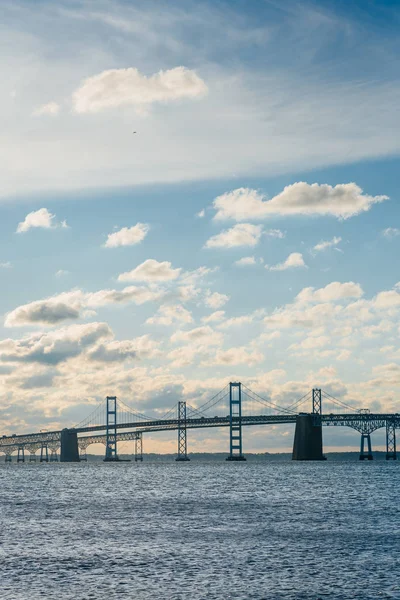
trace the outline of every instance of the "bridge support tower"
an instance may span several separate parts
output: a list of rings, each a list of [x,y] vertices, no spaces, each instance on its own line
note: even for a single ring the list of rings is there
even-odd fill
[[[48,446],[47,443],[42,443],[40,451],[40,463],[45,462],[49,462]]]
[[[61,441],[60,462],[79,462],[80,460],[79,456],[78,439],[76,430],[67,428],[62,430],[61,435]]]
[[[393,421],[386,421],[386,460],[397,460],[396,439],[396,435],[395,422]]]
[[[177,456],[176,461],[181,462],[185,462],[190,461],[187,455],[187,432],[186,421],[187,417],[186,408],[186,402],[181,400],[178,404],[178,452]]]
[[[58,448],[56,447],[51,447],[50,450],[50,462],[58,462]]]
[[[323,454],[322,431],[321,417],[322,411],[322,398],[320,389],[312,389],[312,404],[313,410],[312,414],[301,414],[296,417],[296,424],[292,460],[297,460],[301,461],[310,460],[326,460]]]
[[[360,453],[359,460],[373,460],[371,441],[371,437],[370,433],[361,433]],[[365,448],[365,442],[367,445],[367,451]]]
[[[120,460],[117,453],[117,399],[115,396],[111,397],[107,396],[107,403],[106,426],[106,452],[104,462],[115,462]]]
[[[229,398],[230,402],[230,453],[226,460],[229,461],[247,461],[243,454],[242,441],[242,419],[241,421],[242,414],[241,405],[242,397],[241,382],[232,382],[229,384],[230,388]]]
[[[6,453],[5,458],[5,462],[7,463],[11,463],[12,461],[12,457],[11,453]]]
[[[135,439],[135,462],[142,462],[143,460],[143,443],[142,432],[138,432]]]
[[[17,459],[17,463],[23,462],[24,464],[25,460],[25,450],[24,446],[18,446],[18,452]]]

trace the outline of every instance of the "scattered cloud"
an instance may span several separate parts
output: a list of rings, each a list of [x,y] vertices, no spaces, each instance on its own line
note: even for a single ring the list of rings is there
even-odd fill
[[[282,271],[293,268],[305,268],[306,266],[303,257],[301,253],[296,252],[290,254],[285,261],[274,266],[270,266],[266,265],[265,268],[272,271]]]
[[[224,318],[225,314],[225,311],[221,310],[222,311],[216,311],[207,316],[206,316],[202,318],[202,322],[207,323],[215,322],[220,321]]]
[[[236,225],[230,229],[222,231],[222,232],[210,238],[205,244],[205,248],[230,248],[244,246],[248,246],[253,247],[257,245],[262,235],[262,226],[254,225],[246,223]]]
[[[214,330],[208,326],[202,326],[186,331],[176,331],[171,337],[171,343],[185,343],[204,346],[220,346],[223,342],[223,334]]]
[[[33,113],[34,116],[41,116],[46,115],[55,116],[59,114],[61,108],[59,104],[53,101],[43,105],[37,108]]]
[[[107,70],[86,79],[74,93],[72,98],[74,109],[77,113],[95,113],[107,109],[116,108],[126,105],[134,105],[140,109],[154,103],[163,103],[188,98],[196,98],[204,96],[207,92],[207,87],[204,81],[192,70],[180,66],[165,71],[161,71],[149,77],[140,73],[137,68],[128,68]]]
[[[313,248],[314,251],[319,252],[323,251],[329,248],[337,246],[342,240],[341,236],[340,238],[335,236],[330,240],[326,241],[322,241],[315,245]]]
[[[392,239],[400,235],[400,229],[398,228],[394,228],[390,227],[383,230],[382,233],[383,236],[389,239]]]
[[[12,268],[12,263],[8,261],[4,262],[0,262],[0,268],[4,269],[8,269]]]
[[[138,222],[135,226],[129,227],[131,228],[124,227],[117,231],[108,235],[105,245],[106,248],[113,248],[123,246],[130,246],[138,244],[143,241],[148,233],[150,228],[148,224]]]
[[[49,212],[47,208],[42,208],[28,214],[23,221],[19,223],[17,229],[17,233],[24,233],[28,231],[32,228],[54,229],[59,227],[64,228],[68,227],[66,221],[64,221],[57,223],[55,215]]]
[[[221,308],[230,299],[228,295],[222,294],[218,292],[213,293],[209,290],[208,290],[204,301],[207,306],[211,308],[216,309]]]
[[[264,355],[257,350],[251,351],[244,347],[236,347],[223,350],[219,348],[211,359],[202,362],[204,366],[217,365],[223,365],[227,366],[245,364],[243,365],[252,366],[258,364],[264,360]]]
[[[218,197],[213,201],[213,206],[216,211],[214,220],[225,220],[229,219],[237,221],[260,220],[276,216],[311,215],[324,216],[331,216],[341,219],[346,219],[367,211],[375,204],[388,199],[386,195],[372,196],[364,194],[362,189],[354,183],[340,184],[333,187],[327,184],[309,184],[305,182],[298,182],[284,188],[282,192],[268,201],[263,194],[256,190],[247,188],[239,188]]]
[[[52,365],[56,365],[79,355],[87,348],[96,344],[99,340],[113,337],[112,331],[106,323],[98,323],[97,322],[81,325],[73,325],[53,331],[45,333],[39,333],[28,336],[18,340],[7,339],[0,342],[0,362],[13,363],[38,363]]]
[[[192,323],[193,319],[190,311],[186,309],[181,305],[161,305],[157,312],[154,316],[147,319],[145,323],[152,325],[162,325],[169,326],[175,323]]]
[[[130,286],[120,290],[101,290],[91,293],[86,293],[80,290],[75,290],[50,297],[43,300],[35,301],[18,307],[6,315],[4,327],[37,326],[53,326],[67,320],[72,320],[93,314],[92,310],[104,306],[132,302],[138,305],[161,298],[164,292],[156,289],[151,289],[144,287]]]
[[[69,271],[61,269],[55,273],[55,275],[57,278],[61,278],[68,275],[69,273]]]
[[[234,264],[238,266],[251,266],[256,264],[256,260],[254,256],[247,256],[249,257],[244,257],[236,261]]]
[[[281,239],[285,238],[286,234],[280,230],[278,229],[269,229],[264,232],[264,234],[265,236],[274,238]]]
[[[173,269],[171,263],[167,261],[160,262],[153,259],[148,259],[129,272],[122,273],[118,277],[118,281],[124,282],[135,281],[158,282],[162,282],[174,280],[180,276],[181,268]]]
[[[198,218],[204,218],[205,216],[205,209],[200,210],[198,213],[197,212],[195,216]]]
[[[113,341],[107,341],[98,345],[87,353],[87,358],[92,361],[107,363],[120,363],[127,360],[136,359],[141,360],[151,358],[158,358],[162,352],[159,349],[160,343],[153,340],[147,334],[131,340]]]
[[[349,282],[344,283],[336,282],[332,282],[323,288],[316,289],[312,287],[303,288],[303,290],[296,296],[296,301],[309,303],[316,302],[327,302],[351,298],[360,298],[364,293],[359,283]]]

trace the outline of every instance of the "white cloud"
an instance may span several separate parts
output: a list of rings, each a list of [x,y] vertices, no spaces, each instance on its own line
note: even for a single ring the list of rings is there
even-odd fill
[[[157,312],[154,316],[147,319],[146,322],[147,324],[156,325],[163,325],[168,326],[178,322],[181,323],[192,323],[193,319],[191,313],[181,305],[161,305]]]
[[[238,221],[266,219],[275,216],[304,215],[334,216],[340,219],[346,219],[369,210],[373,204],[381,202],[389,198],[383,195],[377,196],[364,195],[362,189],[354,183],[339,184],[334,187],[327,184],[309,184],[305,182],[298,182],[284,188],[282,192],[270,200],[266,200],[264,195],[256,190],[247,188],[240,188],[224,194],[216,198],[212,204],[216,211],[214,219],[219,220],[231,219]]]
[[[69,274],[69,271],[61,269],[55,273],[55,275],[58,279],[59,278],[63,277]]]
[[[383,236],[389,239],[391,239],[400,235],[400,229],[390,227],[383,230],[382,233]]]
[[[323,251],[329,248],[337,246],[342,240],[342,238],[340,237],[336,237],[336,236],[331,239],[333,240],[326,241],[322,241],[313,247],[313,250],[317,252]]]
[[[234,347],[226,350],[218,349],[213,357],[201,363],[205,366],[222,365],[226,366],[243,364],[249,366],[253,366],[260,363],[264,360],[264,355],[260,352],[256,350],[252,351],[247,350],[245,347]]]
[[[186,331],[176,331],[171,337],[171,342],[176,343],[182,343],[180,342],[204,346],[210,346],[221,345],[223,342],[223,334],[214,330],[208,326],[202,326]]]
[[[86,293],[80,290],[75,290],[50,297],[43,300],[35,301],[18,307],[6,315],[5,327],[15,327],[37,325],[54,326],[66,320],[74,320],[86,315],[88,310],[104,306],[132,302],[138,305],[151,301],[161,299],[163,291],[144,287],[130,286],[120,290],[101,290],[91,293]]]
[[[115,362],[122,362],[131,359],[139,359],[158,358],[162,352],[159,349],[160,344],[151,339],[149,335],[144,335],[132,340],[112,341],[103,342],[88,352],[87,357],[89,360],[106,363]]]
[[[185,98],[194,98],[204,96],[207,92],[207,87],[204,81],[192,70],[181,66],[165,71],[161,71],[149,77],[140,73],[137,68],[113,69],[104,71],[85,80],[81,86],[74,93],[72,98],[75,112],[82,113],[98,112],[105,109],[114,108],[126,105],[134,105],[140,109],[157,102],[168,102]]]
[[[202,318],[202,322],[206,323],[215,322],[219,321],[223,319],[225,315],[225,311],[221,310],[222,311],[216,311],[207,316],[206,316]]]
[[[209,290],[208,289],[206,297],[204,301],[207,306],[214,309],[217,309],[221,307],[228,302],[230,296],[216,292],[213,293]]]
[[[58,103],[54,102],[50,102],[48,103],[43,105],[37,108],[33,113],[34,116],[39,116],[46,115],[55,116],[59,114],[60,110],[60,106]]]
[[[0,342],[0,361],[3,362],[39,363],[51,365],[57,365],[84,352],[85,349],[92,346],[103,339],[111,338],[113,335],[111,330],[106,323],[95,323],[97,322],[83,325],[74,325],[45,333],[38,333],[25,337],[20,340],[14,340],[8,339]]]
[[[281,271],[293,268],[297,268],[306,267],[303,257],[301,253],[296,252],[290,254],[284,262],[270,267],[267,265],[264,267],[272,271]]]
[[[197,212],[195,216],[198,218],[204,218],[205,216],[205,209],[200,210],[198,213]]]
[[[124,227],[117,231],[108,235],[105,245],[106,248],[113,248],[121,246],[129,246],[139,244],[146,236],[150,228],[148,224],[138,222],[135,226],[129,227],[131,228]]]
[[[271,229],[267,230],[263,233],[268,237],[277,238],[277,239],[281,239],[285,238],[285,233],[278,229]]]
[[[5,262],[0,262],[0,268],[7,269],[13,268],[12,267],[12,266],[11,262],[7,261]]]
[[[256,264],[256,260],[254,256],[251,256],[247,257],[243,257],[235,262],[235,265],[240,266],[249,266],[254,265]]]
[[[303,288],[296,298],[296,301],[301,302],[328,302],[342,299],[355,298],[359,298],[364,294],[360,284],[352,282],[347,282],[343,283],[337,282],[332,282],[323,288],[316,289],[312,287]]]
[[[64,228],[68,227],[65,221],[61,221],[63,222],[57,224],[55,215],[49,212],[47,208],[42,208],[28,214],[23,221],[19,223],[17,229],[17,233],[23,233],[27,231],[32,228],[36,228],[53,229],[59,227]]]
[[[222,231],[222,232],[210,238],[205,245],[206,248],[230,248],[242,246],[248,246],[253,247],[257,245],[262,235],[262,226],[259,226],[246,223],[236,225],[230,229]]]
[[[167,261],[159,262],[153,259],[148,259],[129,272],[122,273],[118,277],[118,281],[124,282],[128,281],[164,282],[174,280],[180,275],[181,269],[179,268],[173,269],[171,263]]]

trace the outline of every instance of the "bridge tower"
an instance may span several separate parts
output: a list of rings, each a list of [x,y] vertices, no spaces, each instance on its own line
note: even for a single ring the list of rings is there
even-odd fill
[[[43,443],[41,444],[40,453],[40,463],[45,462],[49,462],[48,445],[47,443]]]
[[[312,392],[312,411],[313,415],[317,415],[321,416],[322,414],[322,396],[321,389],[313,389]]]
[[[296,418],[296,424],[294,442],[293,447],[292,460],[326,460],[323,454],[322,431],[321,415],[322,413],[322,400],[321,389],[316,388],[312,390],[312,414],[299,414]]]
[[[111,397],[107,396],[106,403],[107,412],[106,415],[106,452],[104,461],[106,462],[119,460],[117,453],[117,398],[114,396]]]
[[[179,401],[178,404],[178,453],[176,461],[181,462],[185,462],[190,461],[187,455],[187,432],[186,421],[187,417],[186,408],[186,401]]]
[[[396,442],[396,438],[395,421],[393,420],[386,420],[386,460],[397,460]]]
[[[142,462],[143,460],[143,443],[142,432],[137,432],[135,439],[135,462]]]
[[[230,382],[229,400],[230,404],[230,453],[226,460],[229,461],[245,461],[246,459],[242,450],[242,412],[241,407],[242,397],[241,382]]]
[[[5,457],[5,461],[6,463],[10,462],[11,464],[12,460],[12,456],[11,452],[14,450],[7,452],[6,451]]]
[[[51,450],[50,457],[50,462],[58,462],[58,446],[53,446],[55,447],[50,447],[50,452]]]
[[[19,445],[18,448],[17,463],[21,462],[25,462],[25,448],[23,445]]]

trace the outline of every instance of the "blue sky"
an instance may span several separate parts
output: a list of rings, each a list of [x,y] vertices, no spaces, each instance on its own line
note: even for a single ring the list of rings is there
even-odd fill
[[[400,276],[399,271],[400,225],[398,196],[400,83],[398,78],[400,8],[397,2],[291,2],[188,2],[112,2],[4,2],[1,105],[0,250],[1,311],[0,336],[0,418],[4,432],[70,425],[82,419],[104,396],[111,393],[144,410],[164,411],[181,398],[198,405],[231,380],[241,380],[281,405],[289,404],[315,385],[358,405],[397,412],[396,395],[400,381],[399,349]],[[292,432],[282,427],[254,432],[245,443],[248,450],[290,450]],[[193,434],[191,449],[226,448],[226,433]],[[326,432],[327,447],[352,447],[359,442],[355,433]],[[161,437],[148,440],[147,450],[174,451],[175,440]]]

